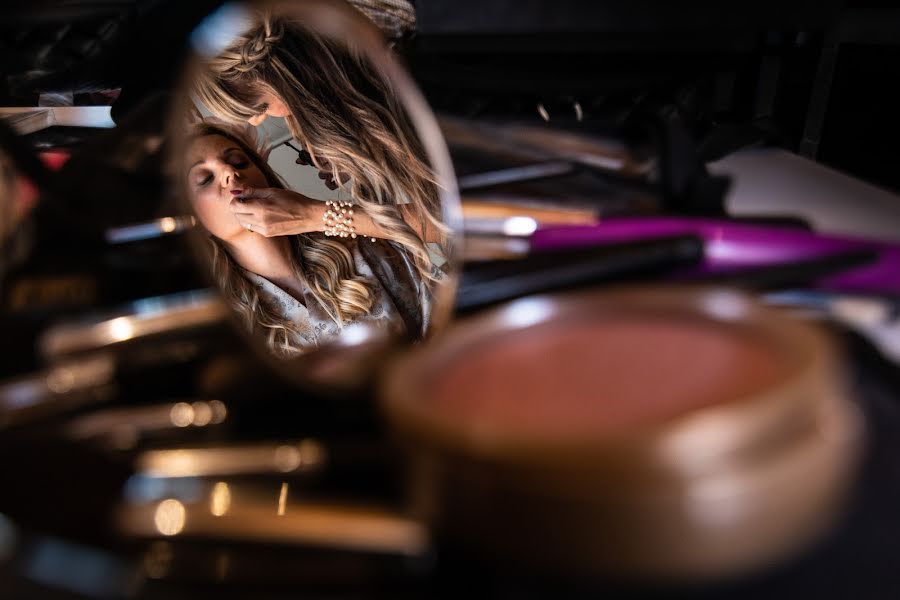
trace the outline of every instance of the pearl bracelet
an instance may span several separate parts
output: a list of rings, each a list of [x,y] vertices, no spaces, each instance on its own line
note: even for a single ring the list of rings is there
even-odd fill
[[[326,211],[323,216],[323,220],[324,226],[323,231],[326,236],[348,237],[355,239],[357,236],[353,223],[353,216],[354,212],[352,203],[339,200],[325,200]],[[373,243],[375,238],[370,238]]]
[[[324,228],[324,232],[326,236],[350,237],[357,238],[353,224],[353,216],[352,203],[341,201],[325,200],[326,210],[323,216]]]

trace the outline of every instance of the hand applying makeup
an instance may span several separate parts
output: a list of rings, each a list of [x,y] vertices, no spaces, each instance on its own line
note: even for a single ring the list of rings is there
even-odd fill
[[[290,190],[278,188],[259,188],[245,187],[231,190],[233,198],[228,206],[240,224],[255,233],[268,237],[300,234],[321,231],[325,209],[324,203]]]

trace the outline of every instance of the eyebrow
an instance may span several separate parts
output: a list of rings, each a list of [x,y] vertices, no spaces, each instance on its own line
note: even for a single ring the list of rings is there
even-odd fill
[[[193,164],[189,167],[188,172],[189,172],[195,167],[207,161],[204,160],[206,159],[201,159]],[[241,148],[237,147],[238,146],[234,146],[232,147],[226,148],[223,152],[223,154],[235,150],[242,151]]]

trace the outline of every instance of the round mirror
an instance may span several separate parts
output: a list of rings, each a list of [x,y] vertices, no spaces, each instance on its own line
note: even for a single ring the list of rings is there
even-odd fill
[[[399,343],[419,344],[436,334],[450,317],[454,297],[457,248],[452,244],[459,206],[450,159],[431,111],[396,58],[383,32],[397,33],[398,14],[365,14],[344,2],[313,1],[229,3],[205,19],[190,37],[194,54],[180,86],[172,121],[172,178],[183,207],[197,219],[195,245],[204,270],[218,287],[234,319],[256,347],[283,371],[302,381],[346,388],[358,385],[383,357],[384,348]]]

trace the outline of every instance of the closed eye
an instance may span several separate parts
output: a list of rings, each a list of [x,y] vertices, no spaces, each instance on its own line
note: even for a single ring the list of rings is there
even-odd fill
[[[235,168],[242,170],[250,166],[250,162],[244,153],[236,149],[229,149],[229,150],[225,158],[228,163]]]
[[[207,185],[211,182],[213,178],[213,174],[210,174],[201,180],[197,182],[196,186],[199,188],[203,187]]]

